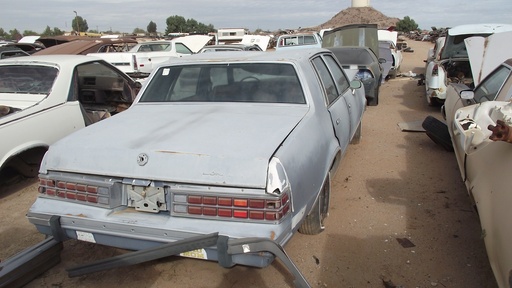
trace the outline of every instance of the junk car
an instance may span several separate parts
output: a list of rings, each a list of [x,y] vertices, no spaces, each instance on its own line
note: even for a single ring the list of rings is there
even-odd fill
[[[214,232],[234,240],[255,237],[268,239],[280,245],[287,243],[296,231],[308,234],[318,234],[324,230],[324,220],[328,213],[332,179],[351,142],[356,144],[361,138],[361,121],[366,104],[361,81],[349,81],[332,52],[319,48],[268,53],[252,52],[201,53],[166,62],[152,72],[132,106],[121,114],[76,132],[52,145],[45,156],[39,172],[39,195],[27,213],[29,221],[43,234],[58,233],[70,238],[132,250],[138,250],[189,239]],[[233,257],[233,263],[261,267],[269,265],[274,259],[273,254],[246,251]],[[218,261],[222,254],[214,245],[180,254],[189,257]],[[59,219],[58,229],[52,223],[52,219]]]
[[[338,47],[334,47],[326,48],[332,51],[347,73],[347,70],[352,70],[355,74],[354,79],[359,80],[363,83],[365,90],[365,95],[369,106],[374,106],[378,105],[380,87],[383,80],[383,66],[380,64],[386,62],[386,60],[382,58],[379,59],[373,51],[367,47],[357,46],[342,46]]]
[[[509,287],[512,282],[512,248],[510,244],[512,240],[512,226],[510,221],[511,213],[510,205],[512,201],[510,190],[509,173],[512,160],[512,145],[504,141],[494,141],[490,139],[493,130],[500,121],[509,127],[512,123],[512,104],[508,101],[487,101],[481,103],[468,106],[458,109],[455,115],[453,126],[450,130],[454,149],[461,175],[470,197],[478,213],[482,231],[482,237],[485,243],[489,261],[499,287]]]
[[[100,120],[116,114],[128,108],[134,100],[140,85],[113,66],[98,58],[81,55],[53,55],[33,56],[0,59],[0,129],[2,136],[0,147],[0,170],[12,169],[26,176],[36,177],[41,158],[51,144],[71,133]]]
[[[464,39],[474,36],[478,36],[487,37],[493,34],[512,30],[512,25],[504,24],[468,24],[454,27],[449,29],[440,52],[438,56],[429,54],[429,57],[437,57],[427,62],[425,74],[425,82],[426,102],[431,106],[441,104],[445,102],[447,86],[451,83],[462,83],[472,88],[475,86],[472,72]]]

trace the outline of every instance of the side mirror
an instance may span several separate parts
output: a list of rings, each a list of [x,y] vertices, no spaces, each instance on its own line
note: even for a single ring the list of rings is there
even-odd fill
[[[362,87],[362,82],[359,80],[352,80],[350,83],[350,88],[352,89],[352,93],[353,95],[355,94],[355,90],[356,90]]]
[[[465,90],[467,91],[461,91],[460,94],[461,99],[470,100],[472,100],[474,97],[474,92],[470,90]]]

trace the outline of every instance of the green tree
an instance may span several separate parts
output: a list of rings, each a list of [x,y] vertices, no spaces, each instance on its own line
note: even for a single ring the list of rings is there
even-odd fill
[[[21,39],[22,37],[21,33],[16,29],[14,29],[9,31],[10,37],[11,40],[15,40],[17,41]]]
[[[53,30],[53,36],[65,35],[64,34],[65,32],[56,27],[54,27]]]
[[[145,34],[146,32],[144,29],[140,28],[135,28],[132,33],[133,34]]]
[[[72,27],[74,31],[81,32],[87,32],[89,28],[86,20],[84,19],[80,16],[77,16],[73,18],[72,23]]]
[[[214,32],[215,30],[214,26],[210,24],[207,25],[203,23],[201,23],[194,19],[189,19],[185,20],[185,18],[181,16],[176,15],[169,17],[166,21],[167,27],[164,34],[175,33],[190,33],[205,34],[210,32]]]
[[[405,16],[404,19],[398,21],[396,27],[397,30],[403,32],[407,32],[414,31],[418,30],[418,26],[416,22],[408,16]]]
[[[5,32],[3,28],[0,28],[0,39],[8,39],[10,38],[8,33]]]
[[[48,26],[46,26],[45,30],[39,35],[42,36],[46,37],[51,36],[56,36],[63,35],[64,33],[64,32],[56,27],[53,28],[53,30]],[[25,36],[28,34],[24,34]]]
[[[186,28],[186,22],[185,18],[181,16],[175,15],[176,16],[171,16],[166,19],[167,29],[166,27],[165,34],[174,33],[184,33],[188,32]]]
[[[187,19],[186,21],[187,33],[198,33],[199,25],[199,23],[194,19]]]
[[[31,30],[24,30],[22,34],[24,35],[22,36],[33,36],[40,35],[36,32]]]
[[[53,32],[49,26],[46,26],[45,30],[41,33],[41,36],[47,37],[48,36],[53,36]]]
[[[151,22],[147,25],[147,32],[151,35],[155,35],[157,32],[157,27],[156,23],[153,22],[153,21],[149,21]]]

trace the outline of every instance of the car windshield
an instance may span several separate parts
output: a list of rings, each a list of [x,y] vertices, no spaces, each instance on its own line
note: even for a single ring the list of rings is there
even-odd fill
[[[47,94],[49,93],[58,74],[58,70],[55,67],[28,65],[5,65],[0,67],[0,93],[38,94]]]
[[[493,101],[507,79],[510,77],[511,71],[508,67],[501,66],[490,75],[475,89],[474,94],[474,100],[478,103],[488,101]]]
[[[468,55],[464,40],[469,37],[476,36],[486,37],[492,34],[465,34],[461,35],[457,35],[453,36],[451,35],[446,38],[444,46],[441,55],[441,59],[460,58],[467,58]]]
[[[282,63],[245,63],[239,64],[227,63],[225,64],[207,64],[161,67],[156,72],[141,96],[140,102],[254,102],[277,103],[293,103],[302,104],[306,103],[302,88],[293,65]]]

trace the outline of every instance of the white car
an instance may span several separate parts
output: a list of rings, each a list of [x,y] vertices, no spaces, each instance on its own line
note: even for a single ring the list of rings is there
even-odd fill
[[[512,25],[506,24],[469,24],[454,27],[449,29],[443,46],[438,55],[430,55],[436,58],[431,61],[427,62],[425,74],[425,87],[427,103],[431,106],[444,103],[446,96],[446,92],[447,88],[450,83],[461,83],[474,88],[474,80],[464,40],[469,37],[476,36],[480,36],[487,37],[495,33],[512,31]]]
[[[511,76],[512,62],[512,49],[508,48],[512,45],[512,31],[508,32],[497,33],[487,37],[475,36],[464,39],[466,46],[473,75],[477,75],[474,79],[474,85],[477,87],[470,87],[462,83],[451,83],[447,88],[446,99],[441,109],[443,116],[446,121],[448,126],[452,125],[453,120],[456,110],[462,107],[491,100],[507,101],[511,98],[507,87],[512,84]]]
[[[501,141],[493,141],[488,138],[493,133],[489,130],[488,125],[496,126],[498,119],[512,126],[512,103],[508,101],[489,101],[464,107],[457,110],[450,131],[455,152],[462,178],[467,188],[470,198],[474,203],[478,213],[489,261],[499,287],[509,287],[512,282],[512,221],[512,210],[510,209],[512,202],[510,171],[512,167],[512,144]]]
[[[285,34],[278,37],[277,42],[275,48],[276,51],[284,49],[288,50],[292,49],[313,48],[318,48],[322,47],[322,38],[319,33],[315,32],[303,32],[305,33],[289,34]]]
[[[386,75],[392,78],[396,77],[399,74],[401,65],[403,61],[403,57],[402,52],[397,48],[398,31],[378,30],[378,34],[379,46],[390,50],[392,55],[392,60],[389,71]]]
[[[498,120],[502,120],[508,124],[512,121],[512,107],[510,101],[512,94],[512,57],[512,52],[509,48],[512,43],[512,32],[495,33],[487,38],[476,36],[464,39],[473,73],[477,85],[474,89],[459,83],[453,83],[448,86],[446,101],[442,107],[442,113],[447,123],[445,127],[448,140],[440,136],[440,130],[436,131],[438,142],[448,144],[454,150],[461,175],[469,194],[470,198],[474,203],[480,218],[483,238],[485,242],[489,260],[496,279],[500,287],[509,287],[512,273],[512,249],[510,245],[512,241],[512,226],[509,221],[512,216],[509,207],[512,202],[509,191],[510,183],[504,175],[510,171],[512,151],[510,144],[494,142],[488,139],[491,132],[488,128],[489,125],[495,126]],[[438,122],[438,128],[442,127]]]
[[[79,129],[124,110],[130,106],[138,91],[140,85],[113,66],[98,58],[81,55],[43,55],[11,58],[0,60],[0,130],[2,137],[0,148],[0,171],[14,170],[26,176],[36,176],[42,156],[51,144]]]

